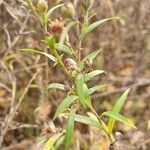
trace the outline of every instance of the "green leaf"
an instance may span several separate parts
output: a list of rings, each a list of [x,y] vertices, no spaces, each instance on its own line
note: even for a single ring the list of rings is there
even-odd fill
[[[58,5],[57,5],[49,9],[48,12],[47,11],[45,18],[46,16],[46,24],[48,20],[48,19],[53,12],[57,9],[63,6],[64,6],[64,4],[60,4]]]
[[[71,55],[73,54],[73,51],[67,46],[63,44],[57,43],[56,42],[55,47],[56,49],[60,51],[64,52]]]
[[[131,89],[127,89],[117,101],[115,105],[116,106],[114,106],[112,111],[115,112],[120,112],[121,109],[124,104],[126,99],[127,99],[128,94],[130,90]]]
[[[90,94],[89,91],[89,90],[86,84],[84,82],[83,87],[84,95],[86,102],[86,103],[88,107],[92,107]]]
[[[80,100],[79,100],[84,107],[86,107],[86,105],[85,98],[83,92],[84,94],[83,85],[84,81],[83,74],[79,73],[81,74],[78,74],[75,80],[76,88],[77,92],[77,96],[78,95]]]
[[[111,111],[107,111],[102,114],[103,117],[103,115],[111,118],[115,120],[119,121],[128,125],[134,128],[136,128],[136,127],[131,120],[127,118],[116,112]]]
[[[79,74],[78,74],[75,80],[76,87],[77,93],[77,94],[79,97],[79,101],[82,105],[82,106],[86,108],[90,106],[91,106],[91,101],[89,95],[89,93],[87,92],[89,92],[87,87],[85,83],[84,82],[84,78],[82,73],[81,73]]]
[[[52,35],[53,36],[49,36],[45,37],[44,41],[50,49],[54,49],[55,47],[55,37]]]
[[[77,98],[78,100],[78,96],[74,95],[70,95],[68,96],[61,102],[56,111],[54,116],[53,120],[55,120],[59,114],[63,112],[65,109],[69,107],[71,103],[73,103]]]
[[[95,51],[86,56],[80,63],[80,68],[82,69],[85,65],[85,61],[89,59],[92,60],[94,60],[98,54],[103,50],[101,49],[99,49]]]
[[[96,127],[102,129],[102,127],[101,123],[97,120],[91,118],[87,116],[81,115],[79,115],[75,114],[75,121],[85,124]]]
[[[65,150],[68,150],[70,145],[71,145],[73,136],[74,126],[74,120],[75,110],[74,109],[70,111],[72,112],[69,113],[66,129],[65,140]]]
[[[89,89],[89,93],[92,94],[97,91],[98,92],[103,90],[106,86],[107,85],[97,85]]]
[[[117,20],[120,18],[116,17],[111,17],[113,18],[108,18],[101,20],[98,21],[91,24],[87,27],[85,27],[87,28],[82,31],[84,32],[81,32],[80,38],[82,41],[82,39],[86,37],[84,36],[86,36],[92,31],[100,25],[108,21],[113,20]]]
[[[57,59],[53,56],[50,54],[43,52],[30,48],[24,48],[19,50],[22,50],[20,51],[28,52],[32,52],[38,54],[43,55],[47,57],[51,60],[55,62],[57,62]]]
[[[65,85],[58,83],[52,83],[50,84],[49,84],[47,88],[48,90],[51,89],[56,89],[65,90]]]
[[[127,89],[117,101],[112,110],[113,112],[118,113],[119,113],[121,109],[124,104],[130,90],[131,89]],[[115,122],[115,120],[111,118],[110,117],[108,124],[108,126],[110,133],[112,132]]]
[[[100,74],[105,73],[105,71],[101,70],[95,70],[89,73],[84,75],[84,78],[85,82],[89,81],[90,80],[94,77]]]
[[[44,145],[44,150],[52,150],[54,145],[56,142],[64,133],[60,133],[53,135]]]

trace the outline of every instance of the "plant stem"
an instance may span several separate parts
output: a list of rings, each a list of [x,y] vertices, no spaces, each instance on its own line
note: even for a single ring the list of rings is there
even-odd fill
[[[39,22],[42,28],[43,31],[43,27],[44,28],[41,20],[38,13],[37,12],[31,0],[24,0],[27,2],[28,6],[33,14],[33,15]]]
[[[54,55],[57,59],[58,63],[62,68],[64,70],[65,74],[69,76],[71,79],[72,81],[72,77],[64,65],[60,57],[55,48],[51,51],[53,51]]]
[[[111,132],[110,134],[107,130],[107,126],[101,119],[97,113],[93,108],[94,107],[90,107],[91,112],[96,115],[96,116],[103,126],[103,130],[108,138],[111,142],[114,142],[115,140]]]

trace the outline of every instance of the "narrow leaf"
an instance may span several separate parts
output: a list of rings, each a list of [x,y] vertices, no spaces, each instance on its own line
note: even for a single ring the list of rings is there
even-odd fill
[[[87,29],[84,29],[80,36],[81,40],[82,39],[86,36],[92,31],[100,25],[108,21],[113,20],[117,20],[120,18],[116,17],[111,17],[113,18],[108,18],[100,20],[91,24],[87,27],[85,28]]]
[[[67,46],[63,44],[57,43],[56,42],[55,47],[56,49],[60,51],[64,52],[71,55],[73,54],[73,51]]]
[[[87,116],[79,115],[75,114],[75,121],[85,124],[96,127],[101,129],[102,127],[101,123],[98,121]]]
[[[128,125],[134,128],[136,128],[136,127],[131,120],[118,113],[111,111],[107,111],[102,114],[102,115],[112,118],[115,120],[119,121]]]
[[[67,108],[71,105],[70,104],[74,102],[78,97],[79,96],[74,95],[70,95],[68,96],[61,102],[56,111],[54,116],[53,120],[55,120],[57,116],[61,113]]]
[[[52,83],[50,84],[49,84],[47,88],[48,90],[51,89],[56,89],[65,90],[65,85],[58,83]]]
[[[87,105],[84,103],[86,103],[84,98],[84,94],[82,93],[84,93],[83,89],[83,85],[84,81],[83,74],[79,74],[76,78],[75,82],[76,86],[77,94],[78,95],[80,100],[79,100],[83,106]]]
[[[86,103],[88,107],[92,107],[90,94],[89,91],[89,90],[86,84],[84,82],[83,87],[84,95],[86,102]]]
[[[70,145],[71,145],[73,136],[74,126],[74,119],[75,115],[74,117],[75,113],[75,110],[72,110],[69,115],[68,118],[66,129],[65,140],[65,150],[68,150]]]
[[[118,113],[119,113],[121,109],[124,104],[130,90],[131,89],[127,89],[117,101],[115,105],[112,110],[113,112]],[[115,120],[111,118],[110,118],[108,123],[108,127],[110,131],[110,134],[112,132],[115,122]]]
[[[49,9],[48,12],[47,11],[45,18],[46,16],[46,22],[47,22],[50,15],[57,9],[63,6],[64,6],[64,4],[61,4],[57,5]]]
[[[30,48],[24,48],[19,50],[22,50],[20,51],[28,52],[32,52],[38,54],[43,55],[47,57],[51,60],[55,62],[57,62],[57,59],[53,56],[50,54],[43,52]]]
[[[105,85],[97,85],[91,88],[89,88],[89,93],[92,94],[95,92],[103,91],[103,89],[107,86]]]
[[[94,60],[98,54],[103,50],[101,49],[99,49],[95,51],[86,56],[80,63],[80,68],[82,69],[85,65],[85,61],[89,59],[92,60]]]
[[[119,113],[121,109],[124,104],[126,99],[127,99],[128,94],[130,90],[131,89],[127,89],[117,101],[115,105],[116,106],[114,106],[112,111],[114,112],[118,112]]]
[[[84,75],[84,81],[86,82],[90,80],[94,77],[100,74],[105,73],[105,71],[101,70],[95,70],[89,73]]]
[[[88,107],[92,107],[91,104],[91,99],[89,91],[87,86],[84,82],[84,77],[82,73],[80,73],[76,78],[75,82],[77,89],[76,87],[77,91],[77,95],[79,96],[79,101],[83,106],[83,107],[87,108]]]

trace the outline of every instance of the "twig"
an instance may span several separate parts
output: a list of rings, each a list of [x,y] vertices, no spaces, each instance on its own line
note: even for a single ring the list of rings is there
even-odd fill
[[[23,100],[25,96],[28,91],[31,84],[36,77],[40,71],[42,69],[39,69],[33,76],[26,87],[23,93],[19,99],[19,100],[17,104],[13,110],[13,112],[10,111],[9,115],[7,116],[6,117],[1,129],[0,145],[1,147],[4,139],[4,137],[5,135],[9,127],[9,126],[13,119],[15,115]],[[14,99],[14,95],[13,93],[13,97]]]
[[[139,87],[142,86],[150,85],[150,79],[143,79],[139,80],[137,83],[131,84],[131,85],[116,89],[112,91],[105,92],[96,94],[91,97],[95,99],[96,99],[96,98],[108,96],[113,94],[117,94],[117,93],[125,91],[126,89],[130,88],[134,89]]]
[[[11,93],[12,92],[10,88],[4,84],[0,82],[0,88],[4,88],[6,90]]]

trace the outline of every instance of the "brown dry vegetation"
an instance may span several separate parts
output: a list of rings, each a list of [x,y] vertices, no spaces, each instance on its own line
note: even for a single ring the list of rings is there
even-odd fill
[[[20,48],[28,47],[39,48],[43,47],[41,40],[43,36],[40,26],[27,8],[18,0],[0,0],[0,123],[1,149],[6,150],[15,150],[40,149],[35,138],[42,134],[49,136],[56,131],[51,120],[58,105],[64,95],[62,92],[54,91],[45,92],[45,89],[49,83],[56,81],[64,83],[66,79],[60,68],[56,68],[43,57],[20,52]],[[119,123],[116,127],[116,131],[122,132],[122,137],[119,146],[121,150],[146,150],[150,149],[150,86],[150,14],[150,0],[95,0],[92,11],[98,13],[95,17],[91,19],[91,22],[113,16],[119,16],[121,19],[121,23],[108,23],[98,28],[91,34],[86,39],[83,44],[85,48],[81,51],[83,56],[87,55],[90,51],[102,47],[104,52],[98,56],[94,64],[96,68],[101,68],[109,74],[98,77],[90,84],[101,83],[107,84],[107,88],[102,92],[93,94],[93,104],[96,110],[100,113],[104,110],[109,110],[123,91],[129,87],[132,87],[130,94],[122,112],[135,121],[137,129],[132,129]],[[89,150],[106,150],[107,145],[102,136],[95,128],[88,127],[84,125],[77,124],[74,136],[74,150],[82,149]],[[52,19],[61,18],[65,25],[67,21],[68,15],[64,13],[65,7],[55,12]],[[84,1],[78,1],[75,9],[77,18],[82,21],[84,16],[81,7],[81,3],[86,6],[86,0]],[[70,32],[70,42],[74,48],[77,48],[75,37],[78,35],[73,27]],[[64,1],[56,0],[49,0],[49,6],[53,6]],[[54,123],[60,128],[64,125],[60,119]],[[46,123],[51,121],[50,125]]]

